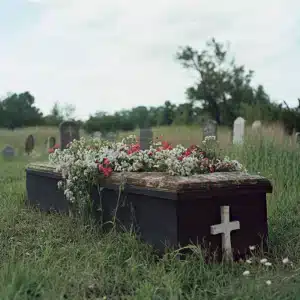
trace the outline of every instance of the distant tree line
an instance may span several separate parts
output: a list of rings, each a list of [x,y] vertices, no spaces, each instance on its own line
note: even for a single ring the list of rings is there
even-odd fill
[[[219,125],[231,127],[236,117],[242,116],[249,122],[256,120],[267,122],[282,122],[286,129],[287,133],[291,134],[293,130],[300,131],[300,99],[297,107],[291,108],[284,102],[279,104],[272,101],[262,85],[256,87],[252,86],[253,71],[247,69],[242,65],[238,65],[230,54],[229,47],[213,39],[208,41],[204,50],[198,51],[189,46],[180,48],[176,54],[176,60],[185,68],[196,74],[196,80],[186,91],[187,102],[177,105],[167,100],[162,106],[154,107],[139,106],[129,110],[121,110],[113,114],[109,114],[100,111],[90,117],[86,122],[78,121],[83,128],[89,133],[96,131],[106,132],[123,130],[130,131],[139,127],[201,124],[206,118],[214,118]],[[37,125],[56,126],[63,120],[72,118],[75,109],[71,104],[61,108],[57,102],[49,115],[44,116],[34,104],[35,100],[29,91],[19,94],[9,94],[0,103],[0,127],[13,129],[19,127],[33,126]]]

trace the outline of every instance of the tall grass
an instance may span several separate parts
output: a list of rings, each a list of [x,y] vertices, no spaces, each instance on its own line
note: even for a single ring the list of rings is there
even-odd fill
[[[272,181],[274,190],[268,197],[268,210],[270,237],[270,253],[264,254],[273,265],[268,267],[259,262],[260,254],[255,254],[251,264],[242,262],[231,265],[219,264],[204,264],[200,250],[196,248],[187,260],[181,261],[176,258],[176,253],[168,252],[162,259],[158,259],[150,247],[141,243],[129,233],[115,233],[103,234],[95,229],[67,217],[54,214],[44,214],[24,207],[24,199],[26,194],[24,169],[28,160],[47,159],[44,142],[48,135],[58,136],[57,129],[33,128],[11,132],[3,131],[0,134],[1,145],[11,144],[18,149],[19,156],[10,161],[0,159],[0,299],[73,299],[241,299],[300,299],[300,253],[300,212],[298,199],[300,194],[299,177],[300,154],[293,140],[285,136],[279,128],[270,126],[255,134],[248,127],[244,146],[232,146],[231,141],[231,132],[222,127],[217,134],[224,153],[244,164],[250,173],[260,173]],[[154,129],[155,135],[162,135],[170,142],[188,145],[202,141],[202,131],[197,127],[167,127]],[[26,136],[32,132],[36,138],[36,156],[23,156],[23,144]],[[281,260],[287,256],[293,263],[284,265]],[[245,270],[251,271],[249,276],[242,276]],[[271,285],[265,284],[270,279]]]

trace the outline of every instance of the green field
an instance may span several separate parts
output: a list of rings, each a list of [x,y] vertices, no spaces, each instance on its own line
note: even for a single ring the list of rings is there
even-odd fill
[[[221,129],[217,135],[225,152],[245,165],[249,172],[259,173],[271,180],[274,188],[273,194],[268,196],[268,210],[270,237],[270,253],[256,253],[251,264],[240,262],[232,265],[203,263],[201,252],[198,248],[194,248],[191,257],[184,261],[179,261],[175,253],[169,252],[163,258],[158,260],[149,247],[137,241],[130,233],[118,234],[113,232],[105,235],[88,226],[64,216],[44,214],[25,208],[24,201],[26,195],[25,184],[25,166],[30,161],[47,159],[47,152],[44,143],[48,135],[59,136],[56,128],[31,128],[13,131],[0,131],[0,147],[11,143],[18,151],[18,156],[12,160],[6,161],[0,158],[0,299],[51,299],[55,300],[66,299],[197,299],[300,299],[300,153],[292,139],[286,138],[277,127],[263,129],[262,137],[252,135],[248,128],[245,146],[235,148],[230,144],[231,134],[227,129]],[[193,127],[155,128],[155,135],[163,135],[168,142],[185,144],[200,143],[202,136],[201,128]],[[31,133],[36,137],[36,148],[32,156],[24,156],[24,143],[26,136]],[[273,264],[268,267],[258,262],[262,258],[266,258]],[[282,260],[287,257],[293,264],[283,264]],[[247,277],[242,274],[245,270],[251,271]],[[271,285],[265,284],[270,279]]]

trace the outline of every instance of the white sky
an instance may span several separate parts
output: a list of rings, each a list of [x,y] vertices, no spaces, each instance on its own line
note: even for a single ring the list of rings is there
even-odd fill
[[[214,36],[220,42],[230,41],[232,51],[236,56],[238,62],[255,71],[255,83],[262,83],[273,99],[278,101],[285,100],[291,105],[296,105],[300,93],[297,84],[300,77],[300,0],[254,0],[250,1],[232,0],[225,1],[217,0],[94,0],[2,0],[0,7],[0,36],[1,40],[0,55],[0,93],[29,91],[36,97],[36,105],[45,113],[49,112],[55,101],[76,105],[76,117],[85,118],[99,110],[110,112],[139,105],[161,105],[166,99],[179,104],[185,101],[185,89],[193,83],[193,75],[185,70],[175,61],[174,56],[179,46],[190,45],[200,50],[207,40]]]

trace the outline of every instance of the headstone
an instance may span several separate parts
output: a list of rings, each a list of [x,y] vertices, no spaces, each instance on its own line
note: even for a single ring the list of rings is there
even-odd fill
[[[257,120],[253,122],[252,126],[252,130],[257,130],[261,128],[262,126],[262,124],[260,120]]]
[[[150,144],[153,140],[153,133],[152,128],[140,128],[140,149],[143,150],[149,149]]]
[[[33,135],[29,135],[26,139],[25,144],[25,151],[28,155],[32,152],[34,148],[34,144],[35,144]]]
[[[233,144],[243,144],[244,140],[245,123],[245,119],[241,118],[243,117],[239,117],[234,121],[233,130]]]
[[[15,156],[15,151],[13,147],[8,145],[2,150],[2,154],[4,158],[10,158]]]
[[[209,119],[204,123],[203,130],[203,139],[208,136],[215,136],[217,139],[217,122],[215,120]]]
[[[231,242],[231,231],[240,229],[240,223],[241,222],[237,221],[230,222],[230,219],[229,206],[222,206],[221,209],[221,224],[213,225],[211,227],[211,234],[214,235],[222,234],[222,249],[224,254],[227,261],[232,261],[233,259],[232,247]]]
[[[48,136],[47,145],[48,149],[51,148],[53,148],[55,145],[56,141],[55,137],[51,136],[49,138]]]
[[[77,122],[73,121],[65,121],[61,123],[59,127],[60,135],[60,144],[61,150],[64,150],[70,142],[72,142],[75,138],[75,140],[79,140],[80,139],[79,130],[79,126]]]
[[[296,132],[295,135],[297,145],[298,144],[300,144],[300,132]]]

